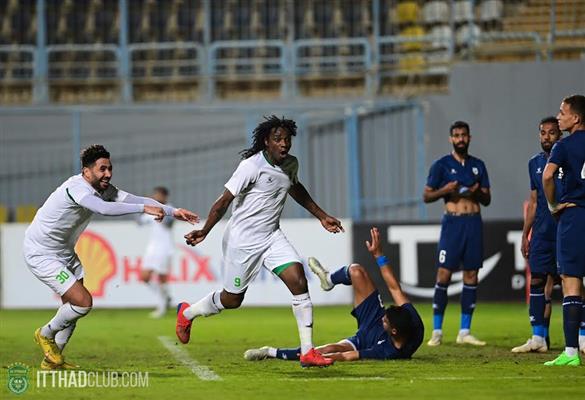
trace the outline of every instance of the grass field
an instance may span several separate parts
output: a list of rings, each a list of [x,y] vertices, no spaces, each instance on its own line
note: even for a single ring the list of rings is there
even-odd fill
[[[77,330],[65,352],[68,359],[82,365],[84,371],[148,371],[148,387],[134,388],[46,388],[36,386],[36,371],[42,356],[32,339],[33,330],[52,316],[53,311],[0,311],[0,362],[2,366],[0,398],[79,399],[239,399],[339,399],[397,398],[420,399],[434,398],[457,399],[559,399],[585,399],[585,367],[544,367],[541,363],[557,356],[563,344],[560,306],[555,307],[551,325],[552,351],[544,355],[513,355],[509,348],[524,342],[529,336],[526,307],[520,304],[479,304],[472,330],[489,345],[484,348],[462,347],[454,344],[458,326],[458,305],[453,301],[446,315],[445,338],[447,343],[437,348],[429,348],[424,343],[411,361],[340,363],[326,369],[301,369],[297,362],[274,360],[255,362],[244,361],[242,354],[247,348],[265,345],[297,346],[296,324],[289,308],[253,308],[226,312],[213,318],[199,319],[194,326],[191,343],[185,346],[176,344],[173,314],[161,320],[151,320],[146,317],[148,310],[95,310],[78,324]],[[318,307],[315,311],[315,341],[319,344],[334,341],[353,334],[356,324],[348,313],[350,307]],[[7,388],[8,366],[17,361],[32,367],[28,375],[30,386],[24,394],[14,395]],[[202,380],[165,348],[159,337],[170,337],[171,347],[213,371],[220,379],[214,381]],[[419,308],[427,329],[425,339],[430,336],[431,306],[423,303]]]

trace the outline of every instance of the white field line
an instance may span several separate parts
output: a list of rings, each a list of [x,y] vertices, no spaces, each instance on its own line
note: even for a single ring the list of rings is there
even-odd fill
[[[191,370],[199,379],[207,381],[221,380],[223,379],[208,367],[191,358],[186,351],[178,346],[174,340],[166,336],[159,336],[158,339],[162,344],[174,357],[178,361]]]

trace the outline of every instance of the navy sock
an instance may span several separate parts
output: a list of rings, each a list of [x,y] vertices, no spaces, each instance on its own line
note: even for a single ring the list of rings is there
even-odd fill
[[[563,300],[563,324],[566,347],[578,348],[578,339],[579,327],[581,322],[583,301],[580,296],[566,296]]]
[[[551,315],[547,316],[549,317],[544,317],[543,321],[544,329],[544,337],[547,338],[549,337],[550,317],[551,319],[552,311],[552,307],[551,309]],[[545,299],[545,306],[551,304],[551,299]],[[549,345],[548,341],[547,344],[548,345]]]
[[[444,315],[448,300],[447,292],[448,284],[436,283],[433,301],[433,328],[436,330],[441,330],[443,322]]]
[[[460,329],[470,329],[472,316],[475,308],[476,303],[477,291],[477,285],[469,285],[463,284],[463,290],[461,296],[461,320]]]
[[[582,314],[580,328],[579,333],[581,336],[585,336],[585,300],[583,301],[582,310]]]
[[[351,285],[351,278],[349,272],[349,266],[344,266],[329,275],[332,283],[335,285],[340,284],[347,285]]]
[[[531,285],[530,288],[529,313],[532,330],[533,335],[545,337],[544,326],[545,298],[544,291],[544,287],[540,285]]]
[[[276,358],[284,360],[299,360],[300,358],[301,349],[302,348],[299,347],[295,348],[291,348],[277,349],[276,356]]]

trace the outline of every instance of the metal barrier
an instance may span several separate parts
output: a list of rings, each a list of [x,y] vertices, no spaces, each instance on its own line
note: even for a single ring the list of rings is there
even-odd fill
[[[431,35],[424,36],[399,36],[383,37],[379,38],[377,42],[379,50],[379,64],[380,76],[385,77],[389,77],[409,75],[434,75],[432,74],[444,75],[448,74],[451,60],[451,41],[444,38]]]
[[[46,47],[48,63],[48,78],[49,82],[67,82],[71,81],[82,82],[90,82],[94,83],[107,81],[110,82],[120,77],[119,64],[119,51],[118,47],[113,45],[92,44],[90,45],[56,45]]]
[[[34,76],[35,50],[35,46],[7,45],[5,46],[0,46],[0,78],[4,84],[9,83],[31,82]]]
[[[58,110],[38,108],[0,109],[0,140],[0,203],[13,208],[20,204],[41,204],[54,189],[69,176],[79,172],[79,153],[81,148],[93,143],[100,143],[110,150],[115,168],[113,183],[136,194],[148,194],[155,185],[169,186],[174,204],[194,209],[205,215],[240,161],[239,152],[249,145],[249,134],[259,121],[266,108],[210,106],[206,107],[154,106],[71,107]],[[360,220],[377,218],[416,219],[425,217],[420,194],[424,179],[424,131],[421,106],[416,103],[383,104],[373,107],[367,104],[349,106],[322,104],[270,111],[294,119],[299,123],[299,134],[293,141],[292,153],[299,158],[301,180],[318,203],[332,215]],[[289,217],[307,216],[306,212],[290,200],[282,215]]]
[[[472,58],[476,58],[481,56],[514,55],[523,55],[532,56],[537,60],[542,60],[543,42],[539,34],[535,32],[489,32],[479,34],[479,41],[482,46],[473,47],[469,49]]]

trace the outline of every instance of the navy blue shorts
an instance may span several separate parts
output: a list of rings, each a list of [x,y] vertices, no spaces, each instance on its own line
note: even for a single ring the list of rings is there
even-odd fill
[[[558,273],[570,276],[581,278],[585,276],[585,208],[577,206],[565,209],[561,214],[557,228],[557,241],[556,245],[557,253]]]
[[[544,240],[533,237],[530,242],[528,261],[531,273],[534,274],[553,275],[557,274],[556,245],[555,241]]]
[[[358,350],[368,348],[376,344],[380,337],[382,337],[387,333],[384,329],[382,319],[385,313],[385,309],[382,302],[379,292],[376,290],[371,294],[356,307],[352,310],[351,314],[357,321],[358,325],[358,329],[355,336],[347,338],[355,347]]]
[[[437,259],[437,266],[449,269],[453,271],[462,268],[465,270],[477,270],[482,267],[483,259],[483,233],[481,216],[477,214],[466,216],[456,216],[445,214],[443,217],[440,238],[438,246]]]

